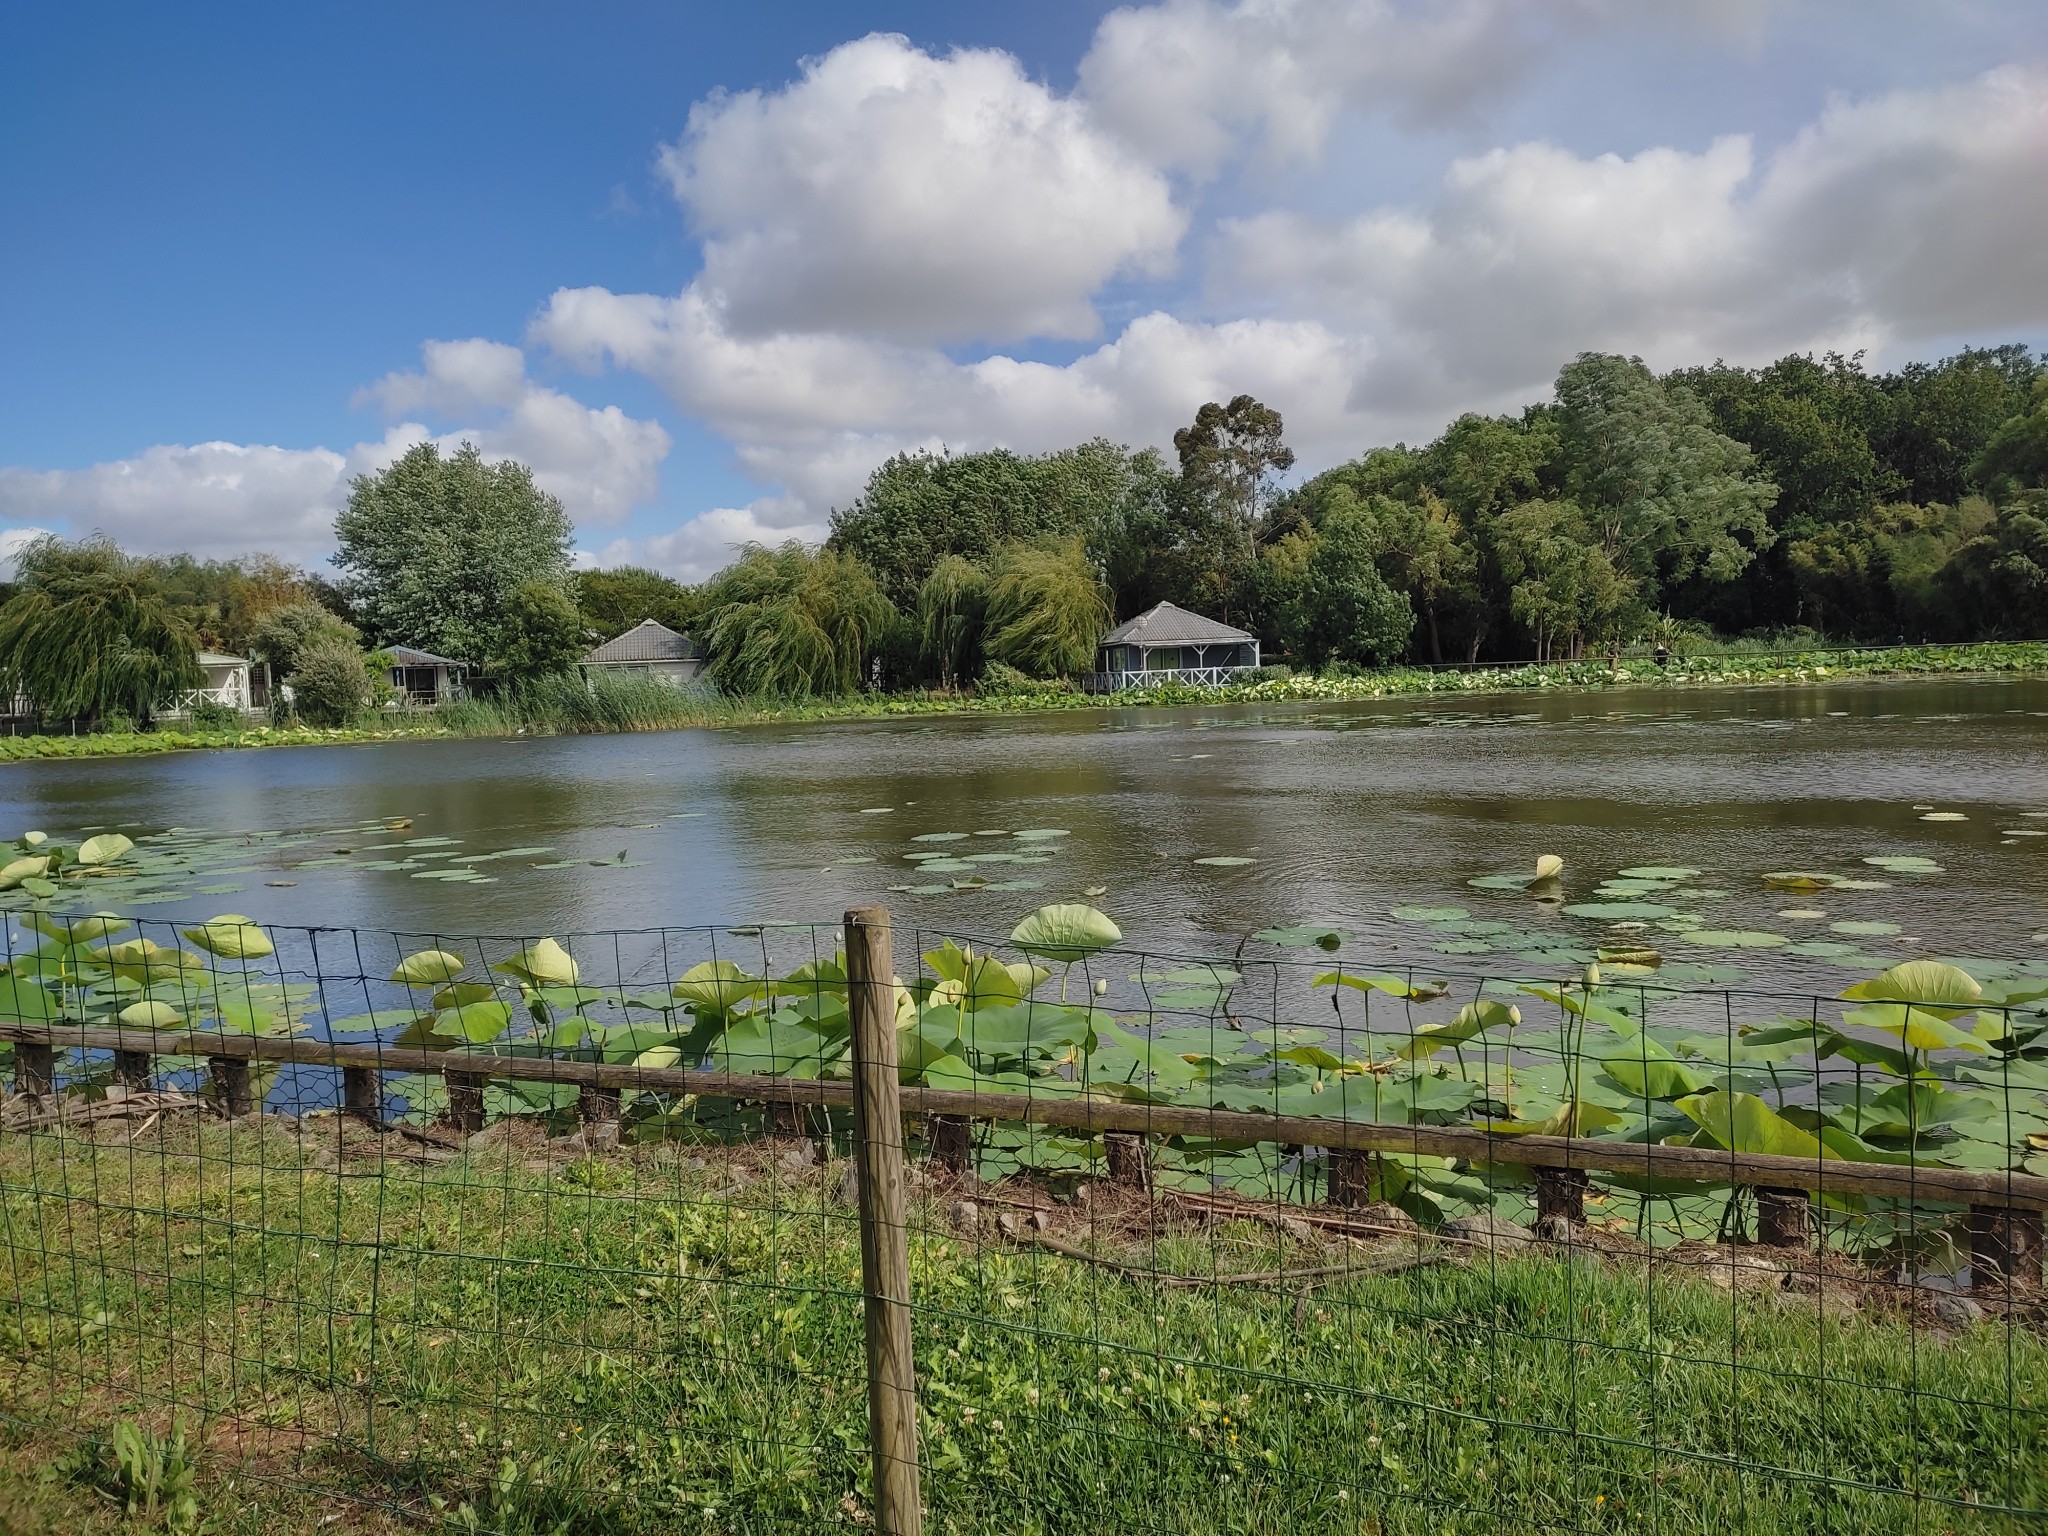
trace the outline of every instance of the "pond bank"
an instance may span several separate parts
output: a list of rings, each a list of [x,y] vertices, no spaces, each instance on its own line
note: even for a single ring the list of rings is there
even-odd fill
[[[632,729],[652,731],[712,726],[958,715],[1010,715],[1052,710],[1285,702],[1334,702],[1424,696],[1747,685],[1795,685],[1852,678],[1901,679],[1979,675],[2048,675],[2048,641],[1873,649],[1832,649],[1752,655],[1726,654],[1673,660],[1664,670],[1639,659],[1614,667],[1603,661],[1447,670],[1395,668],[1349,676],[1303,675],[1215,687],[1168,686],[1107,696],[1083,694],[1051,685],[1031,693],[979,696],[923,691],[863,697],[776,702],[679,695],[671,712],[638,720]],[[598,733],[579,723],[538,721],[520,724],[500,711],[482,708],[454,714],[426,713],[368,726],[321,728],[307,726],[0,737],[0,761],[134,756],[188,750],[331,744],[348,745],[400,740]]]

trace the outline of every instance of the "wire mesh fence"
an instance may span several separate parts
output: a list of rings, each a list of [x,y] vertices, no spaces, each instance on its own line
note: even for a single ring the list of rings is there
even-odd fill
[[[1045,908],[1007,937],[893,928],[893,982],[863,992],[838,925],[483,938],[30,916],[8,942],[0,1015],[15,1090],[0,1111],[5,1261],[0,1428],[11,1473],[87,1510],[114,1501],[219,1529],[438,1523],[485,1531],[887,1529],[871,1440],[875,1353],[878,1121],[857,1135],[855,1020],[865,995],[892,1037],[908,1161],[901,1210],[920,1490],[928,1529],[966,1531],[1941,1531],[2037,1529],[2048,1513],[2040,1231],[2048,1196],[2048,980],[1916,962],[1829,996],[1661,984],[1652,963],[1488,974],[1366,966],[1311,929],[1208,958],[1132,950],[1087,907]]]

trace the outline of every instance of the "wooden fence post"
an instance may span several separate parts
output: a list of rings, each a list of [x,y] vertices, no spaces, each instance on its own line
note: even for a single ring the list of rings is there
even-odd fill
[[[16,1043],[14,1059],[15,1091],[20,1094],[40,1098],[52,1096],[55,1090],[54,1049],[49,1044],[24,1042]]]
[[[1539,1167],[1532,1170],[1536,1192],[1536,1216],[1539,1224],[1547,1220],[1560,1220],[1575,1228],[1586,1225],[1584,1201],[1589,1185],[1589,1176],[1584,1170]]]
[[[1369,1152],[1330,1147],[1325,1154],[1325,1202],[1331,1206],[1346,1209],[1362,1208],[1372,1202],[1374,1176],[1376,1171],[1374,1155]]]
[[[854,1068],[853,1127],[861,1235],[871,1453],[878,1530],[885,1536],[923,1536],[908,1260],[908,1214],[896,1029],[890,913],[883,907],[849,909],[844,918]]]
[[[239,1118],[252,1112],[254,1105],[251,1065],[247,1059],[227,1056],[208,1057],[208,1073],[217,1107],[230,1118]]]
[[[141,1093],[150,1091],[154,1085],[151,1053],[142,1051],[116,1050],[113,1055],[113,1083],[128,1092]]]
[[[1806,1190],[1760,1186],[1756,1190],[1757,1212],[1757,1242],[1763,1246],[1801,1248],[1810,1245],[1812,1230],[1810,1198]]]
[[[2041,1280],[2043,1245],[2043,1214],[2039,1211],[1996,1206],[1971,1206],[1965,1221],[1970,1243],[1973,1290],[2001,1293],[2018,1283],[2030,1288]]]
[[[376,1069],[365,1067],[344,1067],[342,1074],[342,1109],[344,1114],[378,1124],[382,1119],[382,1096],[380,1074]]]
[[[1110,1182],[1148,1191],[1152,1188],[1152,1169],[1149,1139],[1144,1135],[1125,1132],[1107,1132],[1104,1136],[1105,1162]]]
[[[962,1116],[930,1115],[925,1120],[926,1144],[932,1164],[948,1172],[957,1174],[966,1172],[973,1163],[973,1121]]]
[[[484,1091],[488,1081],[486,1077],[449,1068],[443,1073],[448,1095],[448,1114],[454,1129],[466,1135],[480,1131],[485,1127],[486,1113]]]

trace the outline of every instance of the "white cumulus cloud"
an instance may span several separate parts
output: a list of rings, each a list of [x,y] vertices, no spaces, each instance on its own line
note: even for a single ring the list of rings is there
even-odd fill
[[[766,497],[743,508],[715,508],[698,514],[668,532],[645,537],[614,539],[595,552],[579,555],[579,564],[602,567],[637,565],[653,568],[686,583],[699,583],[730,563],[746,544],[776,545],[791,539],[806,543],[821,543],[830,529],[801,503],[789,497]]]
[[[1117,138],[1099,129],[1083,106],[1027,78],[1005,52],[965,49],[934,58],[896,36],[875,35],[834,48],[783,89],[714,96],[692,109],[686,134],[662,155],[662,168],[704,242],[703,294],[737,336],[830,329],[916,342],[1093,336],[1099,327],[1091,296],[1113,276],[1167,271],[1186,223],[1163,176]]]
[[[63,471],[0,467],[0,519],[77,536],[99,530],[134,551],[187,551],[208,559],[266,550],[306,564],[322,560],[332,550],[332,521],[355,475],[379,471],[420,441],[434,440],[446,449],[470,440],[490,459],[516,459],[534,468],[536,482],[558,497],[577,521],[611,527],[652,496],[672,438],[660,424],[631,418],[614,405],[595,410],[526,378],[519,348],[480,340],[426,343],[421,372],[390,374],[357,397],[393,411],[457,417],[474,412],[481,424],[438,433],[418,420],[402,420],[346,451],[223,442],[154,446],[132,457]]]

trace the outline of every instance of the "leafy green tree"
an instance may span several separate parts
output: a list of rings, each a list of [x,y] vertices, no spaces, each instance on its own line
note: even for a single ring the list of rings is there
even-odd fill
[[[1533,636],[1535,661],[1578,657],[1584,642],[1618,640],[1629,626],[1645,618],[1637,604],[1638,580],[1618,568],[1601,538],[1595,520],[1570,501],[1532,501],[1502,514],[1492,527],[1495,556],[1510,587],[1510,614]]]
[[[1917,640],[1984,632],[1997,626],[1996,615],[1970,613],[1956,602],[1957,585],[1948,568],[1971,541],[1995,531],[1997,511],[1982,498],[1967,498],[1955,505],[1897,503],[1877,508],[1867,519],[1830,525],[1793,544],[1787,555],[1814,623],[1836,634],[1881,641]]]
[[[198,641],[192,627],[173,611],[147,567],[125,555],[103,536],[72,543],[47,535],[17,553],[15,593],[0,610],[0,691],[10,698],[26,699],[39,717],[97,724],[111,715],[124,715],[147,726],[155,709],[206,683],[197,659]]]
[[[515,633],[513,597],[527,583],[539,581],[567,591],[572,526],[559,500],[536,487],[530,469],[513,462],[486,463],[474,445],[465,444],[445,459],[431,442],[414,447],[381,474],[358,476],[335,524],[339,550],[334,563],[349,575],[348,592],[360,621],[377,644],[407,644],[496,670],[507,663]]]
[[[1973,616],[1975,631],[2007,638],[2033,639],[2048,635],[2048,490],[2029,490],[1998,510],[1995,520],[1967,538],[1943,567],[1949,599],[1955,610]]]
[[[983,626],[986,616],[988,585],[986,573],[962,556],[947,555],[938,562],[919,589],[917,599],[920,661],[943,687],[950,687],[981,672]]]
[[[1638,359],[1586,353],[1562,369],[1557,380],[1558,418],[1567,494],[1587,520],[1609,564],[1642,587],[1645,597],[1657,602],[1665,589],[1697,576],[1711,582],[1732,581],[1773,537],[1766,514],[1778,494],[1769,481],[1756,474],[1754,456],[1747,447],[1717,430],[1705,407],[1687,389],[1662,385]]]
[[[1414,611],[1406,595],[1391,588],[1379,573],[1378,562],[1384,551],[1379,528],[1368,509],[1350,501],[1330,507],[1318,528],[1290,533],[1261,557],[1273,617],[1271,627],[1289,653],[1318,668],[1333,662],[1383,665],[1400,657],[1416,623]]]
[[[956,456],[926,452],[896,455],[877,469],[852,507],[833,512],[830,548],[857,558],[873,572],[891,602],[906,610],[915,606],[919,588],[941,559],[952,553],[980,564],[1008,543],[1078,535],[1099,559],[1105,542],[1122,520],[1125,501],[1141,491],[1155,461],[1099,438],[1072,448],[1033,457],[1000,449]]]
[[[986,588],[983,652],[988,659],[1041,679],[1090,670],[1101,638],[1110,626],[1111,611],[1099,576],[1077,538],[1055,542],[1007,546],[994,563]]]
[[[1972,476],[1973,463],[2006,421],[2027,410],[2032,389],[2044,368],[2025,345],[2010,344],[1988,349],[1970,348],[1933,364],[1911,363],[1879,381],[1894,406],[1890,422],[1877,445],[1882,456],[1906,484],[1908,500],[1919,504],[1956,503],[1978,486]]]
[[[728,692],[751,696],[794,697],[849,694],[861,689],[887,632],[898,623],[897,613],[872,574],[858,559],[830,547],[814,551],[793,540],[774,549],[753,545],[707,584],[704,635],[714,679]]]
[[[1975,458],[1970,471],[1973,480],[1995,496],[2008,496],[2019,490],[2048,488],[2048,374],[2034,383],[2028,409],[2002,423]]]
[[[297,670],[300,653],[317,640],[336,638],[352,645],[359,639],[356,630],[317,603],[304,600],[281,605],[263,614],[254,624],[248,647],[254,659],[268,663],[281,681],[289,681]]]
[[[646,567],[624,566],[578,571],[573,576],[573,598],[586,623],[586,632],[594,644],[614,637],[650,618],[679,633],[688,633],[701,617],[703,606],[701,593]]]
[[[373,705],[379,692],[374,659],[365,655],[356,642],[337,629],[318,632],[296,653],[291,680],[293,710],[308,723],[321,726],[340,726],[350,724]]]
[[[571,670],[586,651],[584,620],[566,589],[555,582],[535,579],[521,584],[511,596],[500,638],[495,670],[516,683]]]
[[[1206,402],[1191,425],[1175,432],[1174,443],[1180,469],[1178,494],[1169,504],[1178,515],[1183,591],[1172,599],[1229,617],[1241,608],[1250,582],[1260,526],[1275,498],[1275,480],[1295,464],[1295,453],[1283,443],[1284,425],[1281,414],[1245,393],[1225,403]]]

